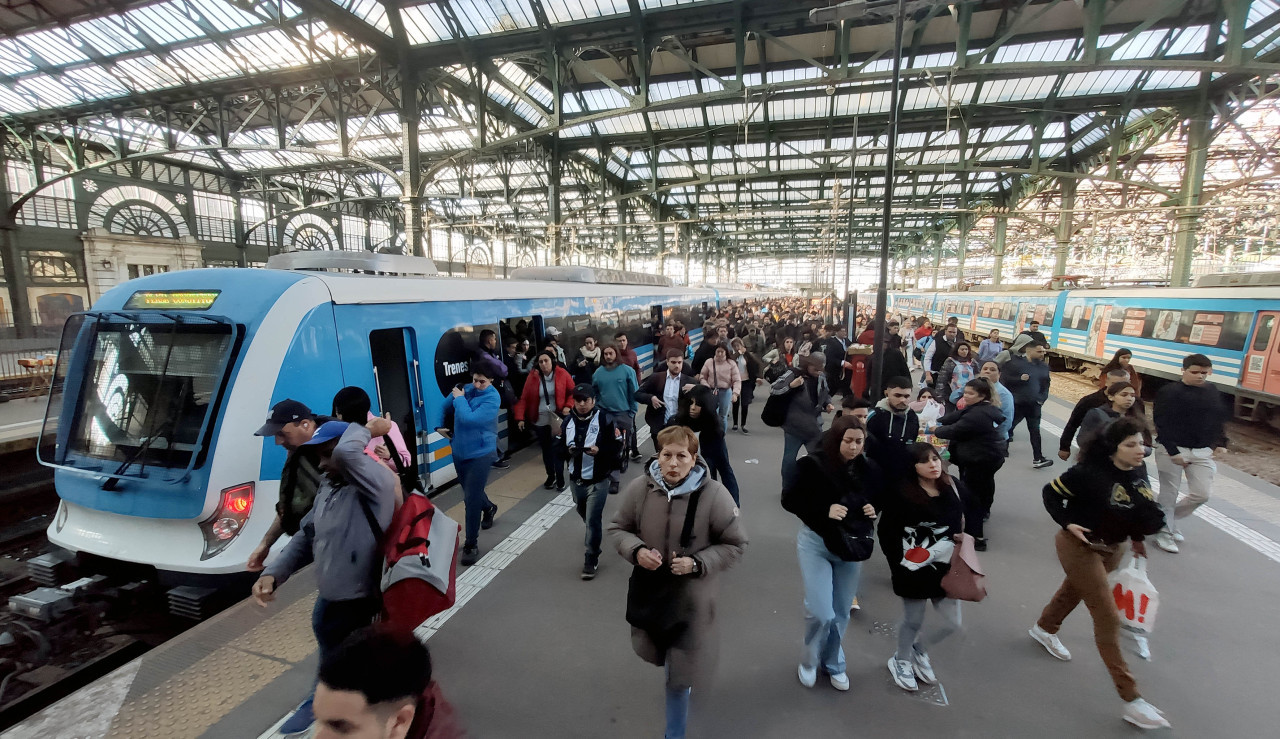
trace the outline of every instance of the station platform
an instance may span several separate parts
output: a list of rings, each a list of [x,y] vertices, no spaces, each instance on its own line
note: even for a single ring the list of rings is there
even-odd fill
[[[860,735],[914,737],[1131,737],[1139,732],[1120,720],[1121,704],[1093,645],[1090,620],[1083,605],[1068,619],[1060,635],[1075,659],[1059,663],[1026,633],[1063,577],[1051,542],[1056,527],[1041,506],[1040,488],[1067,465],[1033,471],[1025,431],[1020,430],[1000,476],[984,563],[990,597],[963,607],[964,630],[931,652],[942,685],[910,695],[894,686],[886,668],[902,606],[891,590],[886,562],[878,549],[862,570],[861,604],[844,639],[852,690],[838,693],[824,680],[807,690],[795,679],[804,615],[795,550],[796,519],[778,505],[782,432],[757,425],[750,436],[731,434],[729,443],[750,542],[742,563],[722,576],[720,665],[716,680],[694,692],[690,737],[802,737]],[[481,535],[482,560],[459,576],[458,604],[419,630],[432,652],[436,676],[472,737],[651,738],[663,735],[663,673],[632,654],[624,610],[629,566],[607,547],[596,580],[581,582],[583,527],[565,494],[543,490],[537,449],[526,449],[490,487],[501,512],[493,529]],[[1274,609],[1280,598],[1280,489],[1221,466],[1214,499],[1183,526],[1187,539],[1177,556],[1150,547],[1150,576],[1162,595],[1150,662],[1127,655],[1144,697],[1165,711],[1174,728],[1156,735],[1194,737],[1274,736]],[[2,735],[7,739],[82,737],[267,739],[312,686],[316,658],[308,618],[315,595],[306,572],[288,583],[268,610],[242,602]],[[1054,449],[1068,406],[1051,400],[1044,419],[1046,450]],[[436,501],[457,516],[461,492],[451,488]]]
[[[0,404],[0,455],[35,448],[41,429],[48,402],[47,396],[42,395],[33,397],[16,398]]]

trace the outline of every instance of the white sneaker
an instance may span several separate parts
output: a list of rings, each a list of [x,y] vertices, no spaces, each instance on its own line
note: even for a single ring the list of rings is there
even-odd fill
[[[1134,652],[1139,658],[1147,661],[1151,661],[1151,653],[1148,638],[1142,634],[1132,634],[1133,640]]]
[[[839,673],[835,674],[831,674],[829,677],[831,685],[836,689],[840,691],[848,691],[850,688],[850,682],[846,673]]]
[[[856,595],[851,602],[851,613],[861,610],[861,608],[858,597]]]
[[[1166,531],[1161,531],[1155,535],[1154,539],[1157,547],[1166,552],[1173,553],[1178,553],[1180,549],[1174,535]]]
[[[1045,648],[1047,652],[1059,660],[1068,661],[1072,658],[1069,651],[1061,642],[1056,634],[1051,634],[1041,628],[1036,624],[1028,632],[1031,637]]]
[[[798,668],[798,674],[799,680],[804,687],[811,688],[816,684],[817,671],[816,667],[809,668],[801,664]]]
[[[1172,537],[1175,542],[1180,543],[1184,542],[1185,538],[1183,534],[1179,531],[1172,531]]]
[[[915,675],[919,681],[932,685],[938,682],[935,674],[932,668],[930,660],[927,654],[913,649],[912,667]]]
[[[1169,728],[1170,724],[1158,710],[1141,697],[1127,703],[1122,716],[1123,720],[1137,727],[1144,729]]]
[[[918,690],[918,685],[916,681],[911,661],[896,659],[896,655],[890,657],[887,664],[895,683],[902,689],[907,691],[914,692]]]

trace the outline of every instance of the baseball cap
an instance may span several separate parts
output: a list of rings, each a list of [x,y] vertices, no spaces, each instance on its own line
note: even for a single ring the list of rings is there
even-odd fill
[[[559,336],[561,333],[559,329],[553,326],[545,328],[545,335],[552,337]]]
[[[327,421],[319,426],[310,440],[304,442],[302,446],[321,444],[339,438],[343,434],[350,424],[343,421]]]
[[[572,392],[572,396],[575,400],[591,398],[591,399],[595,399],[596,395],[596,390],[591,384],[583,383],[576,386]]]
[[[312,411],[304,404],[298,401],[290,399],[284,399],[273,406],[265,424],[255,432],[256,436],[268,437],[276,435],[287,424],[306,418],[314,418]]]

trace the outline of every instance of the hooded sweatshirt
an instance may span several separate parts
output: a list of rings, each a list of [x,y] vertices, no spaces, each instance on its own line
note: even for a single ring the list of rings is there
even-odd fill
[[[907,447],[916,441],[919,431],[920,424],[918,415],[909,407],[897,412],[890,407],[887,398],[881,398],[867,419],[867,429],[874,442],[868,446],[867,453],[889,477],[895,477],[905,471],[909,457]]]

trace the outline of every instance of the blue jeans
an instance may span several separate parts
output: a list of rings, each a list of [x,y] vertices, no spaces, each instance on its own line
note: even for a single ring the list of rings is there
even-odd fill
[[[666,695],[666,722],[665,739],[684,739],[686,735],[691,691],[691,687],[674,687],[668,684],[665,691]],[[669,678],[669,666],[667,672]]]
[[[497,458],[496,453],[490,453],[476,458],[465,460],[454,459],[454,464],[459,483],[463,489],[465,509],[465,530],[464,547],[476,547],[483,512],[492,505],[486,493],[487,480],[493,463]]]
[[[784,451],[781,468],[781,472],[784,488],[790,485],[795,473],[798,452],[803,446],[810,454],[820,449],[820,436],[812,439],[805,439],[784,431]]]
[[[731,420],[732,398],[733,392],[731,388],[715,389],[713,392],[716,398],[717,404],[717,412],[721,419],[722,423],[724,429],[728,430],[731,425]]]
[[[797,553],[803,581],[806,624],[801,664],[808,668],[822,667],[830,675],[845,673],[846,668],[842,640],[850,620],[850,607],[857,592],[862,562],[845,562],[829,552],[820,536],[803,524],[797,536]]]
[[[601,551],[602,533],[602,519],[611,480],[607,477],[597,483],[586,483],[578,481],[570,481],[570,488],[578,513],[583,519],[586,525],[585,548],[585,564],[591,566],[597,565]]]
[[[713,477],[718,475],[721,482],[729,491],[736,504],[740,504],[738,483],[730,464],[727,446],[723,436],[715,437],[708,433],[701,436],[702,442],[700,450],[711,471]]]

